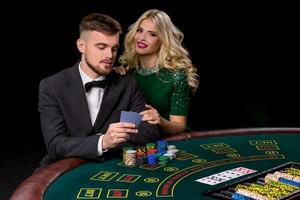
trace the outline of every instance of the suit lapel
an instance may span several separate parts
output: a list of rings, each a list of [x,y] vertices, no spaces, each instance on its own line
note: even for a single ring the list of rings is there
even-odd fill
[[[71,70],[71,75],[68,84],[69,89],[68,92],[69,102],[70,102],[77,117],[81,123],[82,127],[89,132],[93,129],[90,118],[87,102],[86,97],[84,91],[83,85],[79,72],[78,68],[78,64],[76,64]]]
[[[118,100],[119,91],[118,93],[117,90],[118,89],[114,80],[115,80],[115,76],[113,73],[106,77],[109,79],[108,82],[107,87],[106,85],[102,101],[94,126],[96,133],[100,131],[103,126],[104,126],[107,119],[112,112],[115,106],[114,106]]]

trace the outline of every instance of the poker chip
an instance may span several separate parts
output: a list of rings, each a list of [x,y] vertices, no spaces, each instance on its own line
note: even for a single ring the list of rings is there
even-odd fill
[[[164,140],[160,140],[158,141],[157,142],[157,146],[158,152],[161,156],[162,154],[163,156],[164,152],[165,154],[168,147],[168,145],[166,141]]]
[[[233,195],[231,197],[232,200],[252,200],[252,198],[244,195],[240,193],[236,192],[237,193],[233,193]]]
[[[168,145],[168,149],[176,149],[176,146],[174,145]]]
[[[152,165],[157,164],[157,157],[153,154],[149,155],[147,157],[148,164]]]
[[[168,163],[169,157],[162,155],[164,156],[160,156],[159,159],[159,164],[165,165],[164,164]]]
[[[158,150],[154,148],[152,149],[147,150],[147,155],[155,154],[157,151]]]
[[[278,172],[273,173],[278,176],[292,181],[297,182],[300,184],[300,177],[295,176],[287,173],[281,172],[280,171]]]
[[[171,154],[176,155],[176,153],[179,151],[176,149],[170,149],[165,153],[167,153]]]
[[[134,166],[136,163],[136,150],[127,150],[126,149],[125,154],[123,157],[123,161],[125,165],[130,166]]]
[[[298,187],[293,186],[289,185],[279,182],[268,179],[266,179],[267,188],[268,187],[272,187],[286,190],[291,193],[299,189]]]
[[[156,145],[155,143],[147,143],[146,146],[147,150],[152,149],[153,149],[157,146]]]
[[[300,177],[300,170],[295,168],[288,168],[284,170],[285,172],[294,176],[299,177]]]
[[[250,184],[244,183],[246,184],[238,184],[235,189],[235,191],[243,196],[249,197],[255,199],[267,199],[265,200],[274,199],[280,199],[291,194],[292,193],[300,189],[300,185],[295,184],[295,181],[291,180],[295,177],[294,176],[278,171],[277,171],[273,173],[269,173],[265,176],[263,184],[252,183]],[[238,195],[234,195],[234,199],[239,199],[239,198],[243,199],[242,197],[237,194]]]
[[[128,166],[143,165],[147,164],[152,165],[154,165],[158,163],[162,165],[168,164],[167,163],[171,160],[172,160],[176,157],[176,153],[178,152],[175,145],[168,145],[166,141],[164,140],[158,140],[156,144],[154,143],[147,143],[146,146],[139,146],[134,149],[131,147],[125,146],[127,147],[123,147],[123,163]]]
[[[295,181],[280,177],[278,180],[280,182],[293,186],[300,187],[300,183],[299,183]]]
[[[278,171],[272,174],[267,174],[266,177],[268,179],[274,180],[275,181],[282,182],[282,183],[298,187],[300,187],[300,183],[296,176],[291,175],[286,173],[283,173]]]
[[[167,156],[160,156],[159,159],[161,161],[165,161],[169,159]]]
[[[252,176],[237,183],[232,184],[215,190],[207,191],[207,194],[211,195],[215,197],[226,197],[226,199],[245,200],[251,199],[264,200],[294,199],[295,195],[299,194],[300,190],[300,183],[296,181],[298,181],[300,169],[298,168],[296,169],[291,167],[287,168],[280,166],[280,169],[275,169],[270,172],[271,170],[266,171],[264,174],[260,174],[256,176]],[[204,183],[206,181],[198,181]],[[294,163],[292,166],[296,166]]]
[[[167,157],[171,160],[175,158],[177,156],[174,154],[170,153],[166,153],[162,155]]]
[[[140,157],[136,159],[136,165],[142,165],[147,164],[147,157],[145,156],[141,157]]]

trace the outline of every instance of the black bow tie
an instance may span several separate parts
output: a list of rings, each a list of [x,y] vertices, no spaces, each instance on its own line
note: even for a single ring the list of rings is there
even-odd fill
[[[97,87],[104,88],[107,83],[107,79],[103,79],[105,80],[96,81],[88,82],[85,84],[85,91],[87,92],[93,87]]]

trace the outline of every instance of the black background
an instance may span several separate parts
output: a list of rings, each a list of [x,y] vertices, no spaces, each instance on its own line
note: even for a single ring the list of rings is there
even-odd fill
[[[296,6],[291,4],[271,3],[228,3],[184,1],[105,1],[96,1],[68,2],[61,1],[13,2],[11,6],[1,7],[7,11],[1,14],[1,59],[1,87],[2,91],[1,100],[2,109],[1,132],[1,153],[0,199],[6,199],[20,182],[30,175],[44,154],[45,149],[40,128],[37,109],[38,97],[38,84],[41,79],[73,65],[80,57],[75,44],[78,34],[78,25],[84,16],[92,12],[98,12],[111,15],[122,24],[125,34],[128,26],[136,20],[147,9],[155,8],[164,10],[171,18],[176,26],[182,30],[185,35],[184,45],[190,52],[193,63],[197,66],[200,77],[200,85],[192,100],[189,121],[190,126],[195,130],[200,130],[247,127],[299,127],[300,122],[299,113],[299,77],[297,68],[299,67],[299,51],[297,27],[300,23],[296,19]]]

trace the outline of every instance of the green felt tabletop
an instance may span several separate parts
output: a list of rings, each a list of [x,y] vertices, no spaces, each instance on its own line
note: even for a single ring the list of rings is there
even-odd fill
[[[256,135],[219,137],[171,142],[168,144],[174,144],[180,150],[176,158],[165,165],[151,166],[138,166],[130,167],[122,165],[121,154],[119,159],[113,159],[100,163],[86,163],[62,175],[49,186],[44,196],[45,200],[106,199],[165,199],[176,199],[180,200],[187,199],[191,200],[195,199],[211,199],[211,197],[204,196],[202,192],[216,188],[245,178],[250,175],[244,175],[216,185],[210,185],[198,182],[195,180],[217,173],[239,167],[243,167],[255,170],[258,170],[252,176],[263,171],[288,162],[300,162],[300,134],[275,134],[273,135]]]

